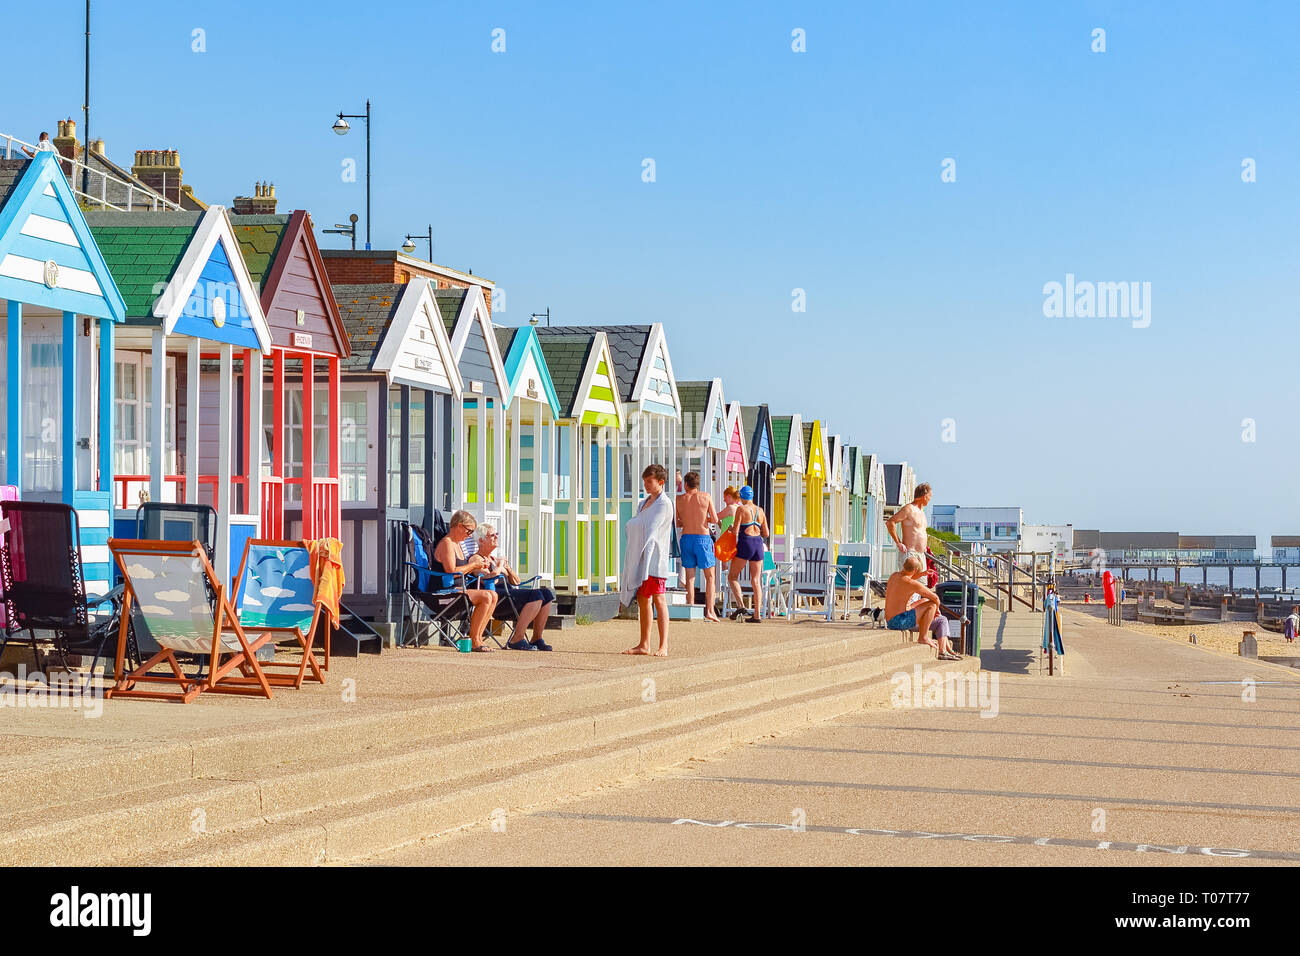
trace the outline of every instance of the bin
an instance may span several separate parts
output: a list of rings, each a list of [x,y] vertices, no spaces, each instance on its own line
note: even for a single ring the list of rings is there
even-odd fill
[[[976,584],[967,584],[959,580],[950,580],[939,583],[936,590],[942,604],[950,610],[964,615],[967,619],[965,645],[962,650],[967,655],[978,655],[980,651],[980,620],[984,597]]]

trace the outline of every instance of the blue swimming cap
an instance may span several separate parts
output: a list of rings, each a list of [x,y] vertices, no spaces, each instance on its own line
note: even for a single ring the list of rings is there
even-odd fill
[[[739,490],[739,496],[742,500],[751,501],[754,499],[754,492],[751,486],[745,485]]]

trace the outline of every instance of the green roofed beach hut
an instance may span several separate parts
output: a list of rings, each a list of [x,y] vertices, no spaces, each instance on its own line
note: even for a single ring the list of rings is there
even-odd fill
[[[620,437],[626,421],[613,370],[614,366],[605,332],[595,328],[538,328],[536,328],[558,401],[555,453],[555,521],[554,586],[558,593],[570,595],[617,592],[620,566],[620,499],[615,470],[620,454]]]

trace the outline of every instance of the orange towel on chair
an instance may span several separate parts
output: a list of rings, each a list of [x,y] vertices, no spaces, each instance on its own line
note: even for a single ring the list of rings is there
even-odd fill
[[[338,538],[324,538],[307,541],[310,554],[310,570],[314,586],[314,600],[320,602],[328,610],[332,627],[338,628],[340,621],[340,602],[345,583],[344,569],[341,561],[342,543]]]

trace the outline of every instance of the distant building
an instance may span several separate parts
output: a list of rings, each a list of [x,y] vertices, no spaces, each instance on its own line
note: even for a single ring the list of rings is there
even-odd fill
[[[953,505],[933,505],[930,524],[933,528],[957,535],[964,545],[978,546],[974,550],[1005,551],[1018,551],[1031,550],[1022,545],[1023,511],[1018,507],[973,507]]]
[[[1102,532],[1094,530],[1075,530],[1073,538],[1073,548],[1076,559],[1101,558],[1108,564],[1253,564],[1256,560],[1256,538],[1252,535],[1186,535],[1175,532]]]
[[[1272,560],[1275,563],[1300,564],[1300,535],[1275,535],[1271,537]]]
[[[1024,524],[1021,531],[1021,550],[1027,552],[1054,552],[1059,560],[1070,560],[1073,556],[1073,548],[1074,534],[1072,525]]]

